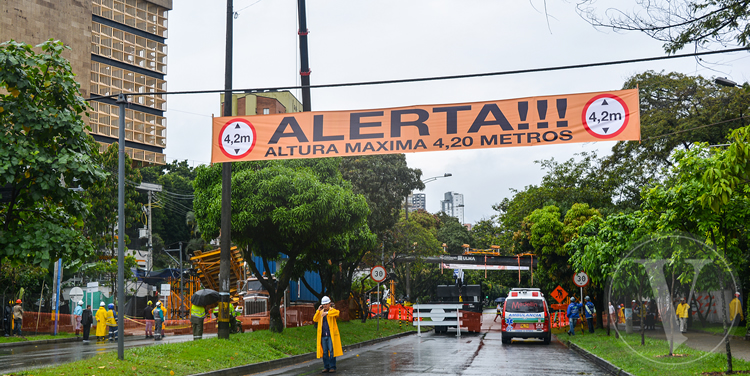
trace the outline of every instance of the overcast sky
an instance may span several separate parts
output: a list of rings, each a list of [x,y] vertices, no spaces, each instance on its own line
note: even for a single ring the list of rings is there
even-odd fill
[[[492,72],[620,60],[664,55],[662,44],[639,32],[621,33],[595,29],[576,14],[574,2],[530,0],[307,0],[307,21],[312,85]],[[540,73],[401,84],[321,89],[311,91],[312,111],[353,110],[427,104],[446,104],[574,93],[619,90],[628,77],[649,70],[728,78],[741,84],[750,78],[750,54],[738,53],[705,57],[711,64],[708,69],[691,58]],[[583,151],[596,151],[601,155],[608,154],[613,142],[406,154],[409,167],[422,169],[424,179],[450,172],[453,176],[426,184],[427,211],[438,212],[444,192],[453,191],[464,194],[466,223],[473,223],[493,215],[492,205],[511,195],[510,189],[521,189],[532,184],[539,184],[545,172],[533,161],[544,159],[566,160]],[[233,0],[239,15],[234,22],[234,89],[244,89],[300,85],[296,0]],[[176,0],[168,16],[168,91],[224,89],[225,22],[226,6],[225,1]],[[219,94],[169,96],[167,104],[167,160],[189,160],[192,166],[210,162],[211,114],[220,115]],[[603,9],[611,4],[626,8],[632,6],[632,1],[598,1]]]

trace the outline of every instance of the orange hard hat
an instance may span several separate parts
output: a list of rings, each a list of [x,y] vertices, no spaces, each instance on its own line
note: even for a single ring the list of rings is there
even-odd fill
[[[17,299],[16,302],[17,304],[21,304],[23,302],[19,299]]]

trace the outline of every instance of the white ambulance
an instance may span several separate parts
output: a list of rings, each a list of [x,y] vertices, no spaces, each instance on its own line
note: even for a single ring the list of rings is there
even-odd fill
[[[551,327],[549,309],[544,296],[538,288],[515,288],[510,291],[504,305],[502,327],[502,344],[510,344],[513,338],[535,338],[542,339],[545,344],[549,344],[551,340]]]

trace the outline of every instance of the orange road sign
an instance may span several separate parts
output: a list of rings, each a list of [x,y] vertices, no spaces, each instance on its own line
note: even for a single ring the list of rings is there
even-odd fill
[[[563,299],[564,301],[568,295],[568,293],[559,285],[554,289],[551,294],[554,299],[559,303],[562,303]]]

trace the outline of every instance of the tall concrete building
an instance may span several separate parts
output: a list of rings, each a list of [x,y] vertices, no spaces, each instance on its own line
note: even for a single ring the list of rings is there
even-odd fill
[[[456,218],[463,223],[464,217],[464,198],[462,194],[455,192],[446,192],[444,195],[444,200],[441,200],[441,211],[448,215]]]
[[[409,212],[413,212],[419,210],[426,210],[426,193],[416,193],[414,194],[410,194],[407,198],[407,203]]]
[[[172,0],[1,0],[0,5],[0,42],[11,40],[36,45],[50,39],[60,40],[72,49],[62,55],[70,61],[84,98],[124,93],[155,93],[166,92],[167,54],[167,12],[172,9]],[[136,165],[165,164],[166,160],[163,150],[166,146],[166,96],[162,95],[133,96],[126,112],[126,150]],[[103,151],[110,144],[117,141],[119,130],[119,113],[114,98],[90,101],[92,107],[88,121],[93,136]]]

